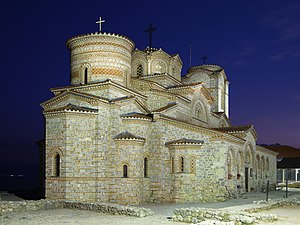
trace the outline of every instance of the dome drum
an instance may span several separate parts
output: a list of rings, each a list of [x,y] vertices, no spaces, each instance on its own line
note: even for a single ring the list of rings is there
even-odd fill
[[[131,54],[135,44],[129,39],[123,36],[114,34],[96,33],[95,34],[91,34],[73,37],[67,41],[67,46],[71,52],[71,84],[74,85],[92,83],[110,79],[125,86],[126,76],[128,76],[128,71],[131,71]]]

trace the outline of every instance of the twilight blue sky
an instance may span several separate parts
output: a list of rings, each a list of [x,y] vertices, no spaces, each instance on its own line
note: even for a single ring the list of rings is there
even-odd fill
[[[259,136],[258,142],[267,144],[280,143],[300,148],[300,75],[298,67],[300,63],[300,0],[256,0],[250,1],[232,0],[154,1],[88,0],[84,1],[54,0],[48,1],[26,0],[28,1],[15,0],[2,3],[0,17],[0,56],[2,85],[0,91],[1,109],[0,148],[1,152],[0,165],[18,166],[36,164],[38,159],[35,142],[43,137],[43,120],[40,103],[52,97],[49,88],[69,85],[69,53],[65,45],[66,40],[75,35],[99,31],[96,22],[101,15],[107,22],[103,25],[103,31],[121,34],[130,37],[139,49],[145,48],[148,42],[148,37],[144,30],[151,23],[158,29],[153,35],[153,46],[164,50],[169,53],[179,53],[184,63],[182,74],[185,74],[189,65],[189,43],[192,42],[192,65],[199,65],[203,54],[208,56],[207,64],[218,64],[224,68],[230,83],[230,115],[233,125],[254,124]]]

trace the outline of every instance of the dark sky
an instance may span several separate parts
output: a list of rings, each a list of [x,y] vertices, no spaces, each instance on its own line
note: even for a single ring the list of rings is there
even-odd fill
[[[25,1],[15,0],[1,3],[0,23],[1,27],[0,43],[1,75],[2,79],[1,92],[1,102],[0,165],[11,165],[27,165],[36,163],[38,159],[36,141],[43,137],[43,120],[40,103],[52,97],[49,88],[69,85],[69,52],[65,45],[67,39],[75,35],[99,31],[97,21],[100,15],[106,20],[102,31],[118,33],[130,37],[139,49],[145,48],[148,42],[148,36],[144,31],[151,22],[157,29],[153,36],[153,46],[162,49],[171,54],[179,52],[184,64],[182,73],[185,74],[189,65],[189,43],[192,42],[192,65],[202,64],[201,57],[204,54],[208,56],[207,64],[217,64],[224,68],[230,83],[230,115],[233,125],[254,124],[259,136],[258,143],[272,144],[277,143],[289,145],[300,148],[300,75],[299,71],[300,61],[300,0],[273,0],[235,1],[227,0],[161,1],[150,1],[134,0],[130,1],[102,0],[93,1],[63,0],[39,1],[29,0]]]

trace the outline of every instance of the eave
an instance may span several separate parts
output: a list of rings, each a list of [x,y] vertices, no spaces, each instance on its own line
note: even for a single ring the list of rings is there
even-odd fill
[[[136,96],[145,100],[147,99],[147,96],[142,95],[142,94],[123,86],[109,79],[102,82],[93,83],[89,84],[82,85],[70,86],[55,88],[50,89],[55,95],[65,91],[75,91],[80,92],[86,90],[90,90],[102,88],[103,86],[107,86],[110,85],[131,95]]]

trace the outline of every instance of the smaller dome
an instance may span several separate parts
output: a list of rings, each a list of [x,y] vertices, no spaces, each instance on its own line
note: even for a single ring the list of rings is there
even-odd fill
[[[217,65],[212,65],[214,64],[207,65],[205,64],[203,65],[190,67],[188,70],[188,73],[190,73],[194,72],[198,70],[204,70],[209,71],[215,73],[215,72],[219,72],[223,71],[223,68]]]

